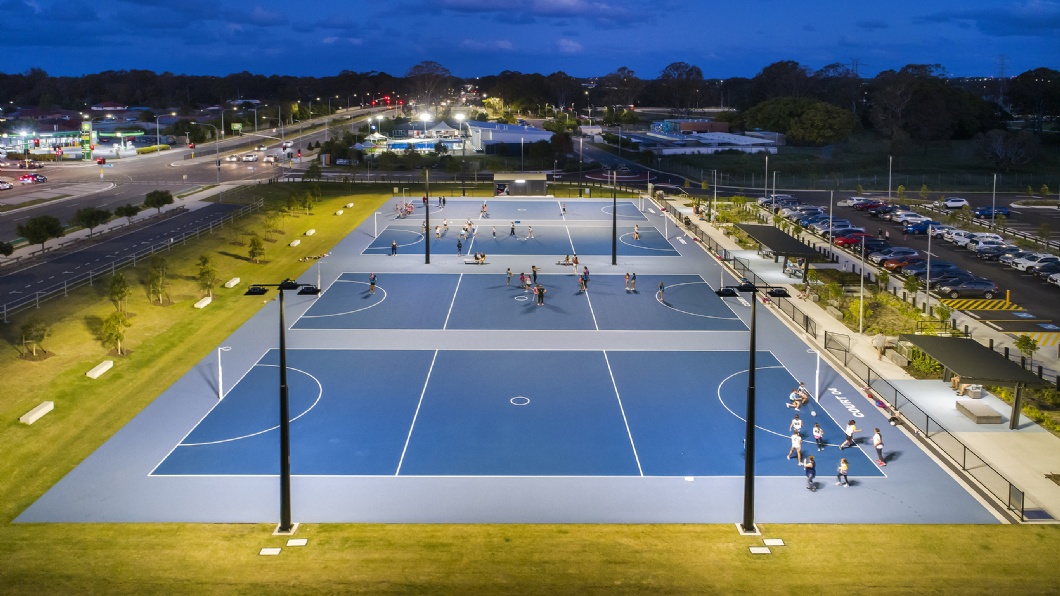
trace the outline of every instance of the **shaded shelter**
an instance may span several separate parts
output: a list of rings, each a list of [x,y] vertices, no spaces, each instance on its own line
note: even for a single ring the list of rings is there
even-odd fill
[[[900,340],[910,343],[941,364],[944,368],[943,379],[947,380],[955,374],[963,381],[1001,386],[1011,386],[1015,389],[1009,428],[1016,429],[1018,425],[1023,389],[1028,386],[1037,386],[1046,385],[1045,381],[989,348],[971,339],[965,338],[907,334],[900,336]]]
[[[801,281],[805,284],[810,260],[822,260],[822,256],[812,247],[805,244],[776,227],[767,225],[749,224],[736,224],[737,228],[747,233],[750,238],[759,244],[759,253],[763,252],[762,247],[767,248],[774,258],[774,262],[778,262],[782,256],[784,260],[782,266],[786,272],[790,259],[801,259]]]

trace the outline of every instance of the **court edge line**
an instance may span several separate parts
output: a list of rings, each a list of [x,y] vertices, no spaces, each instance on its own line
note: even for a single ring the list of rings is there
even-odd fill
[[[264,434],[279,429],[281,425],[277,424],[278,425],[245,435],[212,441],[196,443],[181,443],[178,447],[183,446],[187,447],[215,445],[244,439]],[[318,396],[308,408],[292,418],[288,422],[294,422],[303,417],[313,410],[319,403],[323,396],[323,387],[319,380],[312,374],[300,369],[288,366],[288,370],[304,374],[314,381],[318,386]],[[268,364],[260,366],[267,367],[274,367],[279,368],[279,364],[275,365]]]
[[[313,319],[347,315],[362,312],[375,307],[383,303],[386,299],[388,295],[385,289],[380,286],[376,288],[383,292],[383,297],[376,303],[354,310],[337,313],[333,313],[317,315],[312,315],[304,314],[298,317],[296,323],[302,319]],[[368,282],[354,280],[337,280],[333,283],[354,283],[371,286]]]
[[[639,474],[642,478],[644,475],[635,444],[624,409],[622,402],[613,373],[606,350],[602,352],[603,354],[615,394],[620,410],[635,459]]]
[[[175,445],[173,445],[163,458],[157,462],[147,474],[148,477],[153,476],[155,471],[183,442],[213,410],[224,400],[219,398],[187,431]],[[238,385],[249,372],[254,369],[271,350],[273,348],[266,348],[252,366],[246,370],[232,386],[232,388]]]
[[[463,275],[465,275],[462,273],[458,274],[458,278],[456,286],[454,289],[453,294],[445,320],[441,329],[443,331],[447,330],[447,327],[456,298],[458,294]]]
[[[418,416],[433,369],[439,350],[435,350],[434,354],[422,388],[421,393],[409,430],[399,461],[393,476],[396,477],[400,475],[400,471],[405,457]]]
[[[586,285],[586,289],[584,293],[587,303],[590,309],[590,311],[594,324],[594,331],[600,331],[595,315],[595,312],[592,306],[591,301],[589,297],[587,283]]]

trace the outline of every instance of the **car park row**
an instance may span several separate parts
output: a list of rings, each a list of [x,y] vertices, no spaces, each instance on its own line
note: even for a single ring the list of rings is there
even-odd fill
[[[927,257],[914,248],[889,245],[890,234],[880,228],[878,238],[849,220],[829,213],[826,207],[804,205],[792,195],[773,195],[759,199],[758,203],[805,229],[858,256],[863,256],[871,263],[896,274],[915,277],[944,298],[977,297],[992,299],[1001,292],[994,281],[966,270],[951,262],[935,257],[931,258],[929,274]],[[998,234],[960,230],[916,212],[908,205],[892,204],[882,200],[861,197],[840,200],[837,204],[901,226],[903,235],[930,235],[971,251],[983,261],[1002,263],[1060,288],[1060,257],[1046,253],[1030,252],[1008,243]],[[935,204],[945,210],[971,207],[965,199],[949,197]],[[985,207],[974,210],[976,217],[1009,216],[1008,208]]]

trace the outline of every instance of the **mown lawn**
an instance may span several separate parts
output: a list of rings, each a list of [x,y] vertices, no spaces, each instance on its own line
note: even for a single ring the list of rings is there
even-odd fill
[[[766,536],[783,538],[788,544],[769,556],[751,556],[746,549],[760,539],[739,536],[732,525],[303,525],[296,535],[310,539],[307,548],[285,548],[279,557],[259,557],[259,548],[284,545],[284,539],[272,536],[272,524],[13,524],[14,518],[261,307],[261,302],[242,297],[246,282],[296,277],[315,263],[297,259],[325,252],[390,199],[389,188],[379,187],[351,195],[330,195],[324,184],[325,198],[307,215],[289,216],[268,246],[263,264],[250,263],[241,230],[261,230],[263,214],[164,255],[173,271],[166,305],[151,305],[144,289],[145,270],[126,270],[134,289],[128,356],[114,357],[96,338],[100,320],[112,311],[104,282],[43,305],[39,315],[53,325],[46,358],[34,362],[19,357],[18,329],[25,317],[15,319],[1,331],[8,357],[0,361],[0,374],[7,382],[0,401],[0,594],[385,593],[429,594],[440,593],[634,594],[779,592],[784,593],[895,593],[1044,594],[1057,592],[1054,559],[1060,543],[1060,528],[997,526],[765,526]],[[213,259],[221,278],[242,277],[244,286],[233,290],[216,289],[214,303],[201,311],[190,307],[200,294],[194,283],[195,263],[203,253]],[[17,422],[18,416],[45,399],[56,401],[56,410],[29,428]],[[285,193],[302,189],[293,184],[260,187],[270,206],[286,205]],[[116,360],[115,368],[95,382],[83,373],[108,356]],[[295,250],[286,244],[309,227],[318,231]],[[333,213],[352,200],[356,205],[339,217]]]

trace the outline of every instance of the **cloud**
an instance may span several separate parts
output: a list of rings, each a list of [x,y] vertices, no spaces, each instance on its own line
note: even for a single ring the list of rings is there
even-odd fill
[[[288,19],[283,13],[268,10],[259,6],[255,6],[247,18],[247,22],[253,25],[266,27],[282,25],[288,23]]]
[[[928,25],[947,24],[959,27],[973,27],[985,35],[1002,37],[1015,36],[1037,36],[1053,38],[1060,29],[1060,2],[1045,0],[1027,0],[1001,8],[967,9],[938,12],[916,18],[915,22]]]
[[[630,0],[418,0],[417,8],[412,11],[416,14],[438,14],[452,12],[500,19],[509,24],[532,24],[542,20],[559,21],[574,19],[593,22],[599,26],[620,27],[638,25],[654,21],[657,16],[654,6],[641,8],[642,2]]]
[[[491,40],[469,39],[464,39],[459,44],[461,48],[476,51],[500,51],[509,52],[514,49],[514,44],[508,40]]]
[[[573,40],[564,38],[557,41],[556,45],[560,52],[566,54],[578,54],[582,52],[584,48],[581,44]]]

